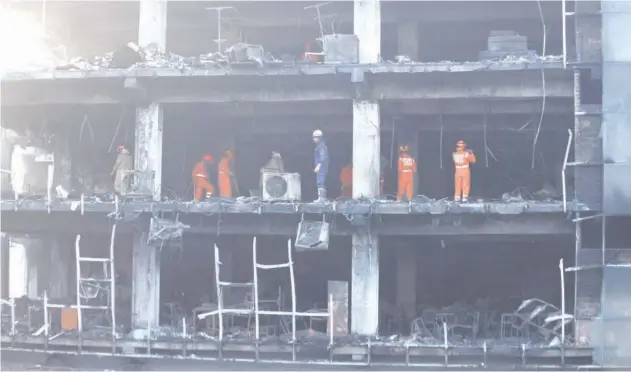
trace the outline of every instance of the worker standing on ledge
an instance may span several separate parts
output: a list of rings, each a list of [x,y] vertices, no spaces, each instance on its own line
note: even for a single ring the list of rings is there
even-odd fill
[[[414,177],[417,170],[415,159],[408,153],[408,146],[402,145],[400,148],[400,154],[398,162],[398,187],[397,200],[402,201],[404,195],[407,201],[411,201],[414,188]]]
[[[343,197],[352,198],[352,164],[350,163],[343,167],[340,173],[341,191],[341,196]]]
[[[475,156],[471,150],[466,148],[466,143],[462,140],[457,141],[457,149],[452,155],[455,168],[455,184],[454,188],[455,190],[454,201],[460,201],[467,202],[469,196],[471,181],[470,164],[475,164],[476,160]]]
[[[313,140],[315,144],[314,157],[315,168],[314,169],[314,173],[316,173],[316,180],[318,192],[318,198],[315,202],[322,202],[326,201],[326,177],[328,172],[329,158],[328,149],[323,139],[323,134],[321,130],[315,130],[313,133]]]
[[[128,149],[123,145],[119,145],[117,149],[118,154],[116,161],[110,174],[110,176],[115,176],[114,183],[114,188],[116,193],[120,195],[122,191],[129,192],[130,186],[130,180],[131,174],[125,174],[126,172],[129,173],[129,171],[133,170],[133,159]]]
[[[193,182],[194,190],[194,199],[198,201],[202,200],[204,196],[207,198],[212,197],[214,193],[214,188],[213,184],[209,181],[208,174],[208,167],[213,166],[215,162],[213,156],[209,154],[204,154],[202,160],[195,164],[192,173]]]
[[[232,198],[232,181],[234,177],[233,168],[233,163],[234,155],[232,151],[228,149],[224,151],[224,154],[218,165],[218,176],[219,192],[221,197]]]

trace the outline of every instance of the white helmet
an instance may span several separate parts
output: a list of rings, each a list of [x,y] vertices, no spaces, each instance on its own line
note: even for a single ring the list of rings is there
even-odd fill
[[[322,131],[318,129],[313,132],[313,136],[314,138],[317,137],[322,137],[323,135]]]

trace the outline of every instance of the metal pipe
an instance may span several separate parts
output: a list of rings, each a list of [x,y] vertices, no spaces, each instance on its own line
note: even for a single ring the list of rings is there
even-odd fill
[[[333,296],[331,292],[329,295],[329,307],[328,305],[329,313],[329,334],[330,332],[329,341],[329,348],[333,349],[334,339],[334,315]]]
[[[579,258],[580,252],[582,248],[582,226],[580,220],[580,212],[576,213],[575,224],[575,266],[579,266]],[[574,315],[574,319],[573,326],[574,330],[573,334],[576,336],[579,332],[576,320],[577,318],[577,306],[576,306],[578,295],[578,272],[574,272],[574,309],[573,313]]]
[[[77,312],[77,325],[78,343],[78,347],[79,353],[81,353],[82,347],[82,323],[81,300],[81,270],[80,268],[81,264],[80,245],[81,235],[77,234],[75,242],[76,268],[76,290]],[[83,193],[82,195],[82,211],[83,209]]]
[[[584,217],[579,217],[579,213],[577,213],[577,218],[573,219],[572,222],[579,222],[594,219],[599,218],[604,216],[602,214],[598,214]]]
[[[448,332],[446,318],[443,322],[443,329],[444,343],[443,348],[444,346],[444,365],[448,367],[449,362],[448,357],[448,347],[449,349],[448,342]]]
[[[564,161],[562,171],[562,180],[563,204],[564,212],[567,212],[567,201],[566,178],[566,171],[569,154],[572,140],[573,138],[573,133],[571,129],[568,129],[569,136],[564,158]]]
[[[328,312],[324,313],[302,312],[299,312],[295,311],[296,316],[307,317],[315,317],[326,318],[330,317]],[[283,311],[276,311],[260,310],[258,313],[261,315],[273,315],[278,316],[291,315],[295,312]]]
[[[183,357],[186,357],[187,351],[187,332],[186,317],[183,317],[182,320],[182,325],[183,333],[182,331],[183,339],[183,348],[182,353]]]
[[[15,321],[16,316],[15,311],[15,299],[13,298],[10,299],[11,315],[11,335],[12,337],[16,335],[16,328],[15,330],[16,324],[16,319]]]
[[[44,331],[46,343],[48,341],[49,331],[49,321],[48,306],[48,302],[47,291],[44,291],[44,300],[43,298],[44,306]]]
[[[255,340],[258,344],[259,338],[259,320],[260,322],[259,315],[259,310],[258,287],[258,280],[257,257],[257,240],[256,235],[253,239],[253,291],[254,302],[255,324]]]
[[[115,242],[117,225],[115,222],[112,227],[110,245],[110,280],[111,310],[112,332],[112,353],[116,353],[116,280],[115,257]]]
[[[292,248],[291,239],[288,239],[287,244],[288,255],[291,286],[292,300],[292,350],[296,351],[295,350],[296,338],[296,296],[295,277],[293,261],[292,252]],[[293,358],[295,361],[295,352],[291,354],[293,354]]]
[[[604,320],[605,316],[605,303],[602,298],[602,292],[601,294],[600,299],[601,297],[600,326],[601,326],[600,333],[601,343],[602,347],[600,347],[600,362],[603,363],[604,361],[604,351],[606,343],[605,328],[605,324]],[[602,241],[601,250],[601,262],[603,274],[603,284],[605,279],[606,253],[606,246],[607,242],[606,237],[606,216],[603,216],[601,222],[601,243]]]
[[[216,244],[214,244],[215,268],[216,289],[217,293],[217,307],[218,307],[217,311],[219,323],[219,333],[218,337],[220,345],[219,353],[221,354],[222,343],[223,337],[223,318],[222,314],[223,308],[223,302],[221,286],[220,281],[219,270],[220,266],[219,255],[219,250]],[[198,317],[200,319],[204,319],[199,316]]]
[[[564,261],[562,257],[559,262],[560,277],[561,291],[561,320],[562,324],[561,329],[561,364],[565,366],[565,329],[566,319],[565,290]]]
[[[52,196],[52,191],[54,180],[54,163],[52,163],[47,166],[47,211],[50,215],[51,212]]]
[[[561,0],[562,23],[562,47],[563,67],[566,68],[567,66],[567,34],[566,27],[567,29],[566,10],[566,0]]]

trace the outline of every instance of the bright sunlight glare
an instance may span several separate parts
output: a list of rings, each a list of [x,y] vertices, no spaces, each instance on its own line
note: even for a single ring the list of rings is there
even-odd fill
[[[40,70],[52,68],[57,65],[57,60],[49,45],[47,36],[40,24],[27,15],[10,9],[5,8],[0,6],[0,73],[14,71],[21,71]]]

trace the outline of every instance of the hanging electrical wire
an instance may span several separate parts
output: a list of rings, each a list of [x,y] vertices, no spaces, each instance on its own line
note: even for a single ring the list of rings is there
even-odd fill
[[[95,138],[92,127],[87,114],[84,117],[81,127],[79,135],[79,141],[83,140],[82,139],[83,132],[86,125],[87,124],[90,135],[93,143]]]
[[[443,169],[443,130],[444,132],[443,121],[442,109],[439,104],[439,111],[440,130],[439,151],[439,159],[440,169]]]
[[[124,108],[122,113],[120,117],[114,134],[109,147],[108,152],[109,153],[111,153],[113,146],[115,141],[118,136],[119,131],[124,117],[126,113],[126,108]]]
[[[542,25],[543,38],[542,43],[542,57],[544,57],[544,60],[542,60],[541,72],[542,88],[542,92],[543,96],[542,101],[541,113],[538,126],[535,135],[533,142],[532,151],[532,157],[531,166],[533,170],[535,168],[536,148],[541,129],[545,111],[547,93],[546,92],[545,67],[544,63],[546,54],[546,44],[547,40],[546,29],[546,25],[540,1],[537,0],[537,4],[539,12]]]
[[[393,161],[394,157],[395,137],[395,126],[396,118],[393,114],[392,119],[392,133],[391,137],[390,156],[390,168],[394,167]]]
[[[485,158],[486,168],[488,168],[488,155],[489,151],[487,139],[487,127],[488,113],[488,109],[485,105],[484,113],[483,130],[484,140],[485,154]]]

